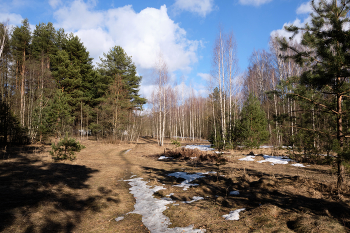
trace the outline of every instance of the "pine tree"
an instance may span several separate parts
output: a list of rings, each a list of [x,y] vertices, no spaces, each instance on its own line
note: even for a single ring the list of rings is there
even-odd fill
[[[308,68],[303,72],[298,81],[301,90],[307,88],[312,88],[315,92],[319,92],[324,96],[324,100],[332,99],[329,101],[318,102],[312,98],[305,97],[302,91],[292,94],[298,99],[322,108],[325,112],[334,116],[334,120],[336,124],[336,132],[334,136],[330,131],[329,136],[334,138],[334,149],[338,154],[337,158],[338,170],[338,190],[340,190],[344,177],[344,170],[343,161],[349,154],[349,150],[345,145],[344,139],[349,135],[347,125],[343,124],[343,120],[347,118],[348,111],[344,111],[344,104],[348,99],[350,91],[350,87],[348,79],[350,76],[350,32],[347,26],[350,21],[347,15],[350,9],[350,0],[334,0],[328,3],[330,1],[321,0],[317,6],[314,0],[312,0],[312,7],[314,11],[311,15],[312,19],[311,24],[307,24],[304,29],[293,25],[285,28],[288,31],[294,33],[292,38],[301,31],[303,32],[301,44],[309,49],[306,51],[299,51],[295,48],[288,45],[286,39],[280,42],[283,50],[292,49],[296,54],[285,58],[292,58],[301,66]]]
[[[16,87],[16,91],[19,85],[16,79],[20,80],[20,110],[19,112],[21,125],[24,126],[25,108],[25,87],[26,83],[25,76],[26,62],[29,52],[31,38],[31,34],[28,19],[23,19],[21,27],[16,26],[12,34],[11,41],[12,53],[14,56],[15,61],[14,66],[15,64]]]
[[[267,141],[269,137],[269,133],[267,129],[267,119],[265,113],[261,108],[261,105],[257,97],[256,97],[251,93],[248,97],[243,106],[240,116],[240,120],[237,125],[235,129],[235,140],[238,145],[244,146],[250,148],[259,148],[259,146]]]
[[[131,108],[138,108],[142,107],[142,105],[146,103],[146,99],[142,98],[138,93],[140,84],[142,77],[137,75],[136,66],[132,61],[131,57],[126,54],[123,48],[119,46],[114,46],[106,55],[104,52],[104,58],[100,58],[102,63],[99,64],[99,72],[103,75],[108,77],[110,84],[116,79],[118,75],[121,77],[123,85],[127,92],[127,98],[131,104]]]
[[[127,125],[129,125],[130,116],[133,115],[133,111],[142,108],[142,105],[146,103],[146,99],[140,97],[138,93],[141,80],[142,77],[136,75],[136,67],[132,60],[120,46],[115,46],[106,54],[104,54],[104,58],[100,58],[102,62],[98,64],[101,83],[100,88],[101,89],[105,88],[106,95],[104,97],[105,101],[102,102],[100,107],[104,112],[103,117],[106,121],[100,123],[104,124],[104,129],[112,126],[114,138],[117,136],[117,132],[121,132],[127,129]]]

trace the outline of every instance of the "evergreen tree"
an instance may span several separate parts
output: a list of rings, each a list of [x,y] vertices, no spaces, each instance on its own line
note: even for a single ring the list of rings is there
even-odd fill
[[[143,107],[141,106],[146,103],[146,99],[142,98],[138,93],[140,84],[142,78],[141,76],[137,76],[136,67],[132,61],[131,57],[127,56],[123,48],[119,46],[114,46],[106,55],[104,52],[104,58],[100,58],[102,62],[99,65],[99,69],[100,74],[108,77],[110,83],[116,80],[120,75],[123,86],[127,93],[127,99],[131,104],[130,108],[134,109]]]
[[[267,129],[267,119],[265,113],[261,108],[261,105],[257,97],[256,98],[251,92],[248,97],[243,106],[240,116],[240,120],[237,125],[235,129],[235,140],[238,145],[244,146],[250,148],[259,148],[260,145],[266,142],[269,138],[269,133]]]
[[[19,90],[20,102],[19,112],[20,120],[21,125],[24,126],[25,108],[25,87],[26,83],[25,76],[26,62],[29,52],[31,38],[31,34],[28,19],[22,21],[22,27],[15,27],[12,34],[11,41],[12,52],[15,62],[14,64],[15,68],[14,68],[16,80],[16,90],[20,89]]]
[[[349,135],[347,125],[343,124],[343,120],[347,118],[348,111],[344,111],[344,104],[348,99],[350,88],[348,80],[350,76],[350,32],[346,25],[350,22],[348,15],[350,7],[350,0],[336,0],[330,1],[321,0],[317,6],[314,0],[312,0],[312,7],[314,11],[311,15],[312,18],[311,25],[307,24],[304,29],[293,25],[285,28],[288,32],[294,32],[293,37],[301,31],[304,31],[302,38],[301,44],[309,49],[306,51],[299,51],[296,48],[289,46],[286,40],[280,41],[282,46],[282,50],[292,49],[296,54],[285,58],[292,58],[301,66],[309,68],[302,73],[298,82],[300,90],[292,94],[298,99],[323,108],[324,112],[333,115],[336,126],[336,132],[334,136],[334,149],[338,154],[337,158],[338,170],[338,190],[340,190],[344,177],[344,170],[343,161],[349,154],[348,148],[345,144],[344,138]],[[323,95],[325,100],[332,100],[319,102],[315,99],[303,96],[303,90],[311,88],[316,92],[320,92]],[[333,137],[330,131],[328,136]]]
[[[48,100],[48,105],[44,108],[43,113],[43,120],[44,118],[43,124],[39,126],[42,127],[41,131],[47,134],[52,134],[58,137],[62,137],[68,130],[72,123],[74,119],[71,115],[71,108],[68,102],[67,94],[61,90],[57,89],[53,97]]]

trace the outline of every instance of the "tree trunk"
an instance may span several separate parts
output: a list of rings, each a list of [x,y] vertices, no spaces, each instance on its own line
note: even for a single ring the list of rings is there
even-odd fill
[[[337,94],[337,108],[338,112],[337,119],[337,137],[339,144],[341,153],[343,150],[343,138],[342,119],[342,97],[344,97],[340,94]],[[344,165],[342,164],[343,160],[342,156],[338,153],[337,159],[338,171],[338,176],[337,185],[338,193],[340,193],[344,179]]]

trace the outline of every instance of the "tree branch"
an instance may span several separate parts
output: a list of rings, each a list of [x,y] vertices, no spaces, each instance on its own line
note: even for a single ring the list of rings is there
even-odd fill
[[[314,104],[322,107],[327,109],[331,112],[335,113],[335,114],[339,115],[340,114],[336,111],[328,108],[326,105],[318,103],[310,99],[305,97],[298,94],[290,93],[290,95],[294,95],[301,98],[306,100]]]

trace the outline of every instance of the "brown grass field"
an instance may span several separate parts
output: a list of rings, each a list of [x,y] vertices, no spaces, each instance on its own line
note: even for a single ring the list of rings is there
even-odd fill
[[[336,176],[334,168],[328,165],[311,165],[304,168],[295,167],[288,165],[271,165],[267,163],[247,162],[238,160],[251,151],[229,151],[223,155],[227,162],[219,167],[211,159],[189,159],[185,157],[199,156],[204,153],[195,150],[175,159],[157,160],[160,155],[176,155],[174,147],[168,140],[164,147],[159,147],[153,138],[142,138],[136,143],[126,143],[112,144],[90,140],[81,141],[87,147],[77,154],[75,161],[53,162],[49,154],[50,146],[33,145],[19,148],[11,148],[5,153],[0,154],[0,232],[145,232],[149,232],[142,221],[142,216],[137,214],[126,214],[134,210],[135,198],[129,192],[130,185],[125,180],[135,175],[149,181],[148,185],[163,185],[167,189],[158,191],[154,196],[160,198],[174,192],[172,198],[179,206],[169,205],[163,214],[170,218],[173,227],[185,227],[193,224],[196,229],[202,228],[209,232],[350,232],[350,206],[349,175],[340,196],[336,190]],[[179,187],[173,187],[182,180],[166,175],[172,172],[183,171],[190,173],[213,171],[219,171],[219,177],[213,173],[194,181],[200,185],[192,187],[185,191]],[[244,208],[238,221],[227,221],[222,216],[232,210]],[[286,151],[273,151],[269,149],[252,150],[256,154],[282,154]],[[205,199],[188,204],[180,202],[190,200],[194,196],[201,196]],[[238,189],[241,195],[233,196],[228,193]],[[115,218],[125,215],[125,219],[117,222]],[[190,141],[181,144],[196,144]]]

